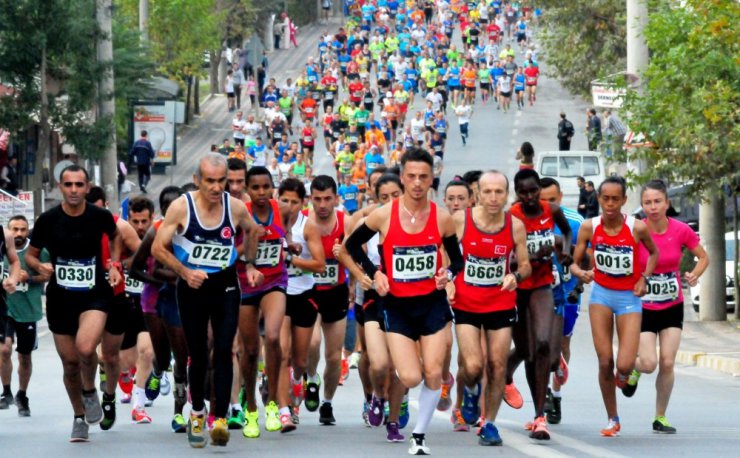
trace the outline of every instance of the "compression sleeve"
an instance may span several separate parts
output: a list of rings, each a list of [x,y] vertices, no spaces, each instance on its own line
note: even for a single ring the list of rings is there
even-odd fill
[[[345,247],[355,262],[359,264],[370,278],[374,278],[377,268],[368,257],[367,253],[363,250],[362,246],[370,240],[376,233],[365,224],[365,222],[354,231],[345,242]]]
[[[458,239],[456,235],[443,237],[442,242],[450,261],[449,271],[450,270],[454,276],[464,269],[464,262],[460,248]]]

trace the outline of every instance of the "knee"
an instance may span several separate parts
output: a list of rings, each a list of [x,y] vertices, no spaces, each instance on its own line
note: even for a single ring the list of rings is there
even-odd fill
[[[337,351],[328,352],[325,356],[326,364],[327,365],[337,365],[341,364],[341,350]]]
[[[259,355],[259,347],[257,343],[248,342],[244,342],[243,349],[243,356],[248,359],[252,360],[256,360]]]
[[[614,361],[612,357],[599,357],[598,360],[599,371],[602,373],[609,373],[613,372],[614,368]]]
[[[540,357],[545,357],[549,358],[551,353],[550,344],[548,340],[537,340],[535,344],[535,354]]]
[[[88,345],[87,343],[82,345],[78,346],[77,351],[80,357],[86,360],[90,360],[97,356],[96,351],[96,346],[92,344]],[[106,361],[106,358],[110,355],[104,355],[104,361]],[[117,359],[117,351],[115,356]]]
[[[275,333],[269,333],[265,335],[264,340],[264,346],[266,350],[273,349],[281,349],[280,343],[279,332]]]
[[[149,347],[143,349],[139,351],[139,357],[147,364],[152,364],[155,358],[155,354],[154,353],[153,348]],[[162,360],[161,365],[168,364],[169,364],[169,361],[163,361]]]
[[[642,373],[650,374],[654,372],[658,366],[658,362],[656,358],[652,357],[646,357],[640,356],[640,360],[641,366],[640,368]],[[662,369],[662,362],[663,358],[661,358],[661,371]],[[673,365],[671,362],[671,369]]]
[[[672,373],[674,369],[675,362],[675,358],[662,356],[660,358],[660,372],[665,374],[666,373]]]
[[[119,361],[119,353],[117,352],[103,352],[103,362],[106,364],[117,364]]]
[[[7,360],[10,358],[12,346],[9,344],[4,344],[0,346],[0,356],[3,360]]]
[[[80,364],[79,360],[75,359],[68,359],[62,361],[63,371],[65,376],[75,375],[79,375],[80,369]]]
[[[505,360],[499,359],[490,359],[488,362],[487,372],[490,379],[495,380],[502,379],[505,377],[507,368]]]
[[[398,371],[397,375],[399,380],[405,387],[409,388],[413,388],[417,386],[422,382],[422,378],[421,374],[409,371]],[[440,374],[440,381],[441,379],[441,372]]]
[[[32,366],[32,362],[31,355],[29,354],[22,354],[18,353],[19,366],[22,368],[26,369],[31,367]]]
[[[442,372],[441,367],[436,368],[424,368],[424,379],[425,383],[428,387],[432,389],[436,389],[440,387],[442,383]]]
[[[463,365],[464,375],[468,380],[465,381],[469,383],[476,380],[479,380],[482,374],[483,368],[482,362],[478,361],[474,361],[466,360]]]

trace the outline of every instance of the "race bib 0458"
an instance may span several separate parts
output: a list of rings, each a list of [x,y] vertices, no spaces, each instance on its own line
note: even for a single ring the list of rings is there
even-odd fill
[[[394,247],[392,256],[393,270],[393,280],[399,282],[417,282],[433,278],[436,271],[437,249],[437,245],[425,245],[427,246],[409,247]]]

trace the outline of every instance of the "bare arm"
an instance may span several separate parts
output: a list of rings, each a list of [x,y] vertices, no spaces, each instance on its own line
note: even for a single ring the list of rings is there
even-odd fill
[[[307,219],[304,229],[304,236],[310,254],[312,259],[308,260],[295,256],[292,259],[293,265],[303,270],[318,273],[322,273],[326,270],[325,255],[321,240],[321,236],[317,226],[312,220]]]
[[[120,218],[117,223],[117,228],[120,234],[119,240],[116,247],[119,260],[121,256],[123,246],[131,253],[135,253],[138,249],[141,243],[141,242],[136,232],[130,224]],[[130,268],[132,257],[121,262],[126,269]]]
[[[231,206],[233,219],[242,230],[244,234],[244,254],[247,261],[246,270],[247,280],[250,286],[255,287],[262,283],[264,276],[254,265],[260,234],[265,231],[255,223],[252,217],[249,213],[245,205],[241,205],[240,200],[230,197],[231,201]]]
[[[554,221],[562,234],[562,247],[561,252],[558,258],[561,264],[566,267],[572,263],[572,259],[571,255],[572,249],[572,230],[568,221],[560,207],[556,204],[550,204],[553,213]]]
[[[151,247],[151,252],[157,261],[173,271],[181,278],[187,269],[173,254],[171,248],[173,238],[181,224],[181,221],[185,219],[186,215],[186,203],[185,198],[181,196],[170,205],[164,220],[157,232]]]
[[[7,292],[12,293],[15,291],[17,284],[24,280],[21,277],[21,268],[20,263],[15,246],[14,240],[11,234],[6,232],[5,235],[6,255],[10,269],[9,277],[2,281],[3,287]]]
[[[709,258],[704,248],[701,244],[697,244],[694,248],[689,251],[698,258],[697,263],[694,268],[691,272],[686,272],[684,277],[690,286],[696,286],[697,282],[699,278],[704,272],[708,266],[709,262]]]
[[[580,227],[576,246],[573,258],[574,262],[570,267],[571,273],[584,283],[590,283],[593,279],[593,270],[583,267],[582,263],[586,255],[588,243],[590,242],[593,230],[591,220],[587,220],[582,223]]]

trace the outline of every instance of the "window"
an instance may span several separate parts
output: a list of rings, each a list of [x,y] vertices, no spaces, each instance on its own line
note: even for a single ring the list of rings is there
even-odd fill
[[[600,174],[598,158],[594,156],[583,156],[583,176],[596,176]]]
[[[581,156],[561,156],[559,164],[560,165],[559,172],[559,177],[576,177],[581,176]]]
[[[557,157],[545,157],[542,162],[541,169],[541,175],[545,176],[556,177],[558,176],[557,163]]]

